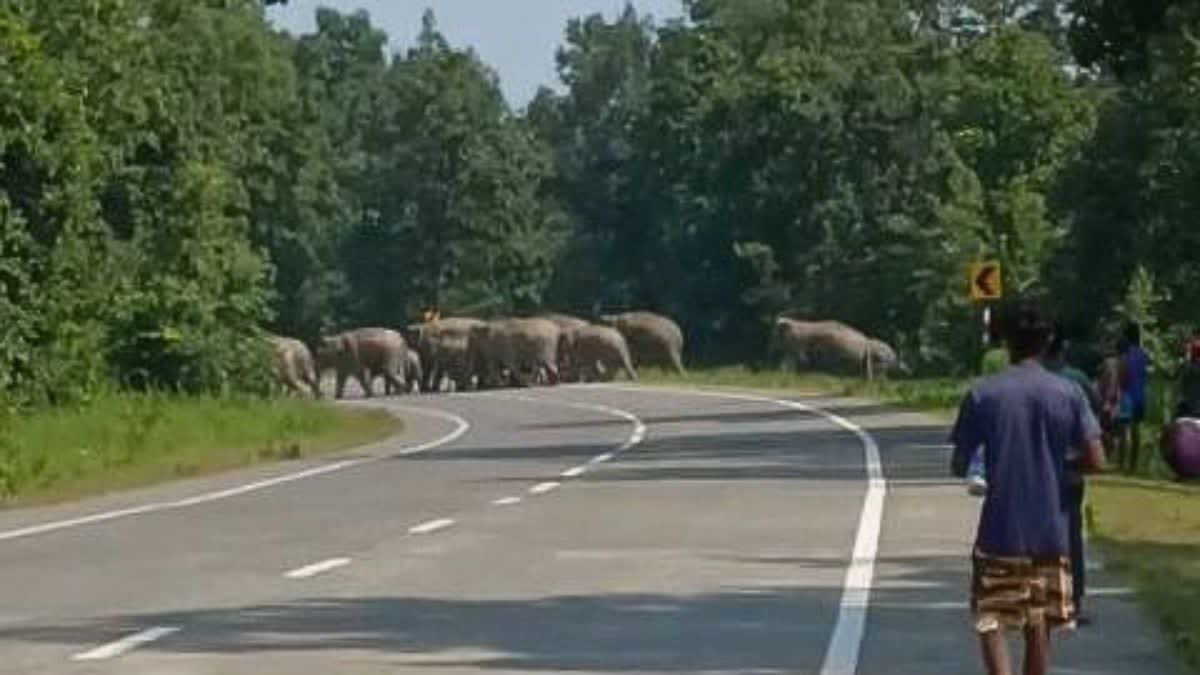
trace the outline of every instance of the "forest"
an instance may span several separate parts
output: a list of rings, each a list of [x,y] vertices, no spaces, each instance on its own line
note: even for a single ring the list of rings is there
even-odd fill
[[[1044,298],[1078,340],[1105,341],[1122,317],[1140,320],[1157,363],[1169,363],[1181,336],[1195,328],[1200,300],[1200,62],[1200,5],[1173,0],[686,0],[685,19],[659,22],[634,11],[571,20],[556,55],[562,88],[544,88],[525,109],[515,110],[500,93],[498,74],[470,50],[449,44],[429,11],[396,53],[367,14],[318,10],[316,32],[295,37],[275,30],[258,0],[0,0],[0,401],[9,408],[69,404],[112,388],[207,393],[262,390],[266,359],[254,338],[264,330],[308,340],[346,326],[406,326],[432,307],[449,314],[491,317],[552,309],[585,316],[641,307],[674,316],[688,336],[688,359],[700,363],[762,362],[769,323],[780,314],[843,320],[890,341],[921,374],[970,373],[979,342],[978,308],[966,298],[965,265],[986,258],[1003,262],[1006,291]]]

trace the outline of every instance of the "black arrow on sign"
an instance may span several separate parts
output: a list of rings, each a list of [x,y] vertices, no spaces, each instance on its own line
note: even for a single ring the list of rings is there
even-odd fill
[[[973,280],[982,297],[993,297],[998,293],[995,285],[997,269],[994,265],[987,265],[982,268]]]

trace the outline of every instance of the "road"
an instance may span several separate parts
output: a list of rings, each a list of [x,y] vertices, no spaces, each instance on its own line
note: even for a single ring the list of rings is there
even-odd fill
[[[966,559],[978,503],[946,477],[945,424],[862,401],[803,399],[798,402],[748,396],[629,387],[565,387],[493,394],[412,397],[369,403],[389,407],[407,421],[405,436],[339,457],[264,467],[46,509],[0,512],[0,673],[148,675],[390,673],[839,673],[918,675],[979,672],[965,609]],[[1180,673],[1123,589],[1097,571],[1096,625],[1059,643],[1060,674]]]

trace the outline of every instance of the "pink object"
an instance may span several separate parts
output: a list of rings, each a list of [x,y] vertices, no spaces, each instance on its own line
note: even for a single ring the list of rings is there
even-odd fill
[[[1185,479],[1200,479],[1200,419],[1183,417],[1175,420],[1163,430],[1160,446],[1164,460],[1179,477]]]
[[[1188,359],[1192,361],[1200,361],[1200,338],[1196,338],[1189,342],[1187,349]]]

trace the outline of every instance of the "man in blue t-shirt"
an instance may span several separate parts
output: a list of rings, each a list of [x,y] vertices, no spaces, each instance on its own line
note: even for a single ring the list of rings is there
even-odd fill
[[[1124,327],[1121,351],[1121,407],[1124,413],[1124,421],[1128,425],[1127,432],[1121,435],[1118,453],[1121,465],[1132,473],[1139,469],[1139,452],[1141,448],[1141,425],[1146,415],[1148,373],[1150,360],[1142,345],[1141,325],[1131,321]]]
[[[1049,630],[1074,625],[1070,560],[1067,456],[1080,450],[1084,469],[1097,470],[1105,463],[1100,431],[1083,395],[1074,384],[1046,370],[1040,361],[1052,335],[1051,326],[1031,303],[1017,301],[1002,318],[1012,364],[1005,372],[980,380],[964,398],[952,436],[954,446],[952,472],[963,478],[975,448],[984,446],[988,485],[974,545],[971,601],[974,629],[980,636],[985,666],[991,675],[1008,675],[1011,671],[1003,632],[1011,628],[1025,633],[1025,674],[1040,675],[1049,671]]]

